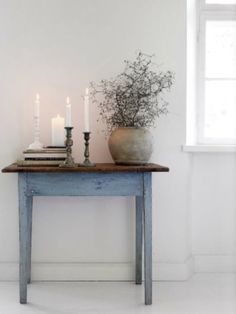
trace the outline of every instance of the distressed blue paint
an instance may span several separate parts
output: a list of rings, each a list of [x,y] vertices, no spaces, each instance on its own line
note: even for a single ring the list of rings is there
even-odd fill
[[[27,256],[27,283],[31,283],[31,257],[32,239],[32,218],[33,202],[33,198],[32,196],[28,196],[28,209],[27,226],[27,249],[28,247]]]
[[[30,188],[29,193],[35,195],[54,196],[52,195],[65,196],[119,196],[142,195],[143,191],[142,177],[142,173],[28,173],[28,180]]]
[[[144,190],[143,188],[144,196],[143,194],[144,200],[144,263],[145,283],[145,304],[147,305],[151,305],[152,303],[152,178],[150,173],[144,173],[143,176]]]
[[[152,195],[151,184],[151,173],[124,173],[120,172],[110,173],[72,173],[68,172],[62,173],[30,173],[19,173],[19,222],[20,244],[20,303],[27,303],[27,282],[30,282],[31,262],[32,214],[32,210],[33,196],[52,196],[56,195],[61,196],[136,196],[136,283],[142,283],[142,227],[144,223],[144,262],[145,284],[145,304],[152,304],[152,208],[151,199]]]
[[[142,250],[143,228],[142,224],[143,202],[143,197],[141,196],[136,196],[136,268],[135,272],[136,274],[135,276],[136,284],[142,284]]]
[[[20,246],[20,250],[19,259],[20,257],[19,266],[20,288],[20,303],[23,304],[27,303],[27,288],[28,272],[27,267],[28,265],[27,260],[29,255],[28,230],[28,219],[30,198],[27,194],[27,174],[19,174],[18,188],[19,190],[19,234]]]

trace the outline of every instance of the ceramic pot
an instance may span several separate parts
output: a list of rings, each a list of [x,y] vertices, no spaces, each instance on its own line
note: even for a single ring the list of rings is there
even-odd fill
[[[140,165],[148,163],[152,153],[152,136],[150,132],[146,129],[141,127],[140,128],[130,127],[121,127],[123,128],[118,128],[112,132],[109,138],[108,143],[109,149],[113,159],[116,164],[131,165]]]

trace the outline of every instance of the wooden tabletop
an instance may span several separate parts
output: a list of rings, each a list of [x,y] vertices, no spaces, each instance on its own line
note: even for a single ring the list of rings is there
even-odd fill
[[[125,165],[117,165],[110,163],[97,163],[95,167],[75,167],[71,168],[55,166],[19,166],[15,163],[14,163],[2,169],[2,173],[11,173],[28,172],[32,172],[36,173],[41,172],[51,172],[55,173],[68,172],[103,172],[107,173],[116,172],[168,172],[170,168],[163,166],[159,165],[150,163],[145,165],[138,166],[130,165],[129,166]]]

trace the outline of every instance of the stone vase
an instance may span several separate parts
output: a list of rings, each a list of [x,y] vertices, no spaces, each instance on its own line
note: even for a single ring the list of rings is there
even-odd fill
[[[113,131],[110,136],[108,142],[109,149],[113,159],[116,164],[125,165],[142,165],[148,163],[152,153],[152,136],[149,130],[145,128],[139,127],[138,128],[132,127],[120,127]]]

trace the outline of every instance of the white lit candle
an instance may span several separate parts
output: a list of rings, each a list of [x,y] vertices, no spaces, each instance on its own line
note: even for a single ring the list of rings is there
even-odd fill
[[[38,93],[36,94],[35,105],[34,116],[38,118],[39,118],[40,112],[40,97]]]
[[[61,115],[57,114],[57,116],[51,119],[52,135],[52,146],[64,146],[65,136],[65,132],[64,127],[65,123],[65,119],[59,116]]]
[[[89,132],[89,90],[87,87],[85,91],[84,102],[84,132]]]
[[[72,127],[71,116],[71,108],[70,99],[68,96],[66,99],[66,127]]]

